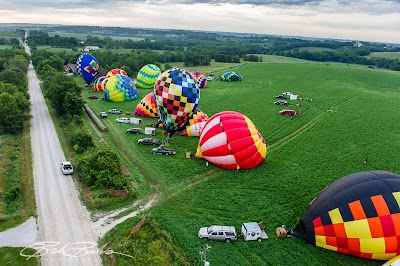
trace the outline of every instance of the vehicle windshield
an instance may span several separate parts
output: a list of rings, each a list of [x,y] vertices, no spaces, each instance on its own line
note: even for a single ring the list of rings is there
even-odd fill
[[[210,234],[213,232],[212,228],[210,227],[208,228],[207,229],[207,233]]]
[[[65,169],[67,170],[72,169],[72,166],[68,165],[65,165],[64,168]]]

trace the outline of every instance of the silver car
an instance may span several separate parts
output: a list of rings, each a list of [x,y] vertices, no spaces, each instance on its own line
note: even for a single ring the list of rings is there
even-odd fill
[[[224,226],[212,225],[214,226],[200,228],[199,233],[198,231],[198,236],[203,239],[208,240],[224,241],[228,243],[234,240],[237,240],[237,235],[236,230],[234,226]]]

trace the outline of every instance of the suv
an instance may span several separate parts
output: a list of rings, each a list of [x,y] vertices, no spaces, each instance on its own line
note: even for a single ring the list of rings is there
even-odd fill
[[[129,118],[125,118],[121,117],[123,118],[118,118],[114,121],[121,123],[129,123],[130,121],[130,119]]]
[[[160,141],[152,138],[145,138],[143,139],[139,139],[138,142],[139,145],[160,145],[161,143]]]
[[[234,226],[224,226],[212,225],[214,226],[200,228],[198,235],[201,238],[206,240],[210,239],[211,240],[224,241],[227,243],[231,242],[233,240],[237,240],[237,235],[236,230]]]
[[[122,114],[122,111],[117,109],[112,109],[108,111],[109,113],[114,114]]]
[[[100,117],[103,118],[107,118],[107,116],[106,112],[100,112]]]
[[[128,128],[127,133],[132,134],[143,134],[142,130],[139,128],[132,128],[130,129],[129,130]]]
[[[71,163],[72,162],[66,161],[61,163],[61,169],[63,174],[65,175],[69,175],[73,173],[73,167]]]
[[[170,155],[174,155],[177,153],[174,150],[163,147],[165,146],[161,146],[157,148],[154,148],[151,150],[152,154],[161,154]]]
[[[288,104],[288,101],[283,100],[279,100],[273,103],[276,105],[285,106],[289,105]]]

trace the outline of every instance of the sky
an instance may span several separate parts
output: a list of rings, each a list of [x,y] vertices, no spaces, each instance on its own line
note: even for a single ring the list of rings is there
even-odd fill
[[[38,0],[31,1],[23,0],[0,0],[0,23],[30,23],[76,25],[133,27],[216,31],[299,36],[383,42],[400,43],[400,0],[128,0],[124,1],[106,0]]]

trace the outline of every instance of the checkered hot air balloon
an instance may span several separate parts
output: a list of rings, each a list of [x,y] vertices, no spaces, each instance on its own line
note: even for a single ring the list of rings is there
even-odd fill
[[[94,80],[99,69],[99,66],[97,61],[91,54],[85,53],[81,55],[77,58],[76,65],[76,69],[79,74],[85,81],[88,85]]]
[[[174,132],[182,128],[189,119],[199,103],[200,97],[200,91],[196,82],[192,76],[187,70],[177,68],[173,68],[166,71],[159,76],[154,86],[154,95],[159,112],[161,122],[171,137],[174,133]]]
[[[123,75],[128,76],[127,72],[121,69],[115,68],[117,69],[113,69],[108,72],[106,76],[109,77],[113,76],[114,75],[120,74]]]
[[[205,76],[201,72],[195,71],[191,71],[193,72],[190,72],[195,79],[199,86],[199,88],[205,88],[206,84],[207,84],[207,80]]]
[[[154,96],[154,92],[151,92],[148,94],[140,101],[135,110],[134,113],[136,116],[153,117],[159,117],[157,105]]]
[[[311,204],[301,218],[300,222],[293,232],[293,236],[303,238],[309,243],[327,249],[364,258],[382,260],[388,260],[400,255],[400,175],[384,171],[368,171],[351,174],[336,181],[323,190]]]
[[[235,72],[227,72],[222,75],[221,75],[220,79],[224,81],[242,81],[243,77]]]
[[[108,80],[108,77],[106,76],[102,76],[98,78],[97,78],[93,85],[94,90],[97,91],[104,91],[106,85]]]
[[[201,133],[197,150],[196,157],[201,157],[219,167],[230,169],[247,169],[256,167],[263,161],[266,156],[267,150],[265,141],[258,130],[249,118],[242,114],[232,111],[225,111],[213,115],[206,123]]]
[[[148,64],[144,66],[143,66],[138,73],[136,80],[136,86],[140,88],[144,88],[151,89],[155,86],[154,85],[161,73],[161,71],[158,66],[157,66],[153,64]]]
[[[124,101],[131,100],[138,98],[138,92],[135,87],[135,85],[131,79],[127,76],[119,74],[118,74],[111,76],[108,80],[106,88],[104,91],[104,99],[116,102],[120,102]]]

